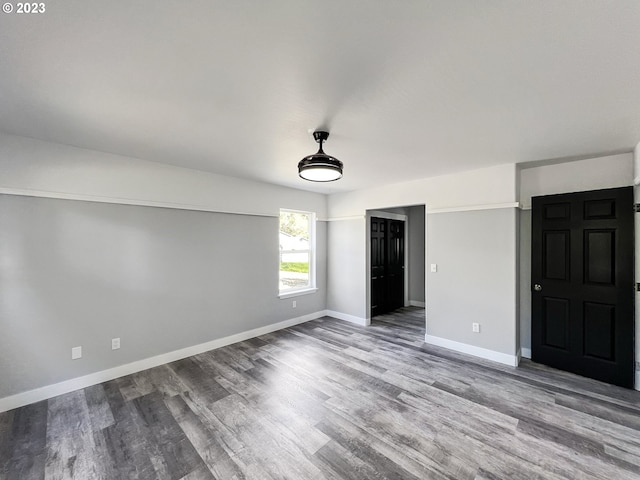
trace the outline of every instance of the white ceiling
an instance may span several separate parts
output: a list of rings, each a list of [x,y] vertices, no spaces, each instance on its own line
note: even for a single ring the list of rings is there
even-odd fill
[[[640,138],[640,0],[433,1],[313,0],[268,1],[47,0],[45,14],[0,14],[0,131],[197,169],[329,193],[500,164],[631,150]],[[332,132],[324,150],[345,162],[345,178],[330,184],[313,184],[297,178],[297,161],[317,148],[309,132],[323,125]]]

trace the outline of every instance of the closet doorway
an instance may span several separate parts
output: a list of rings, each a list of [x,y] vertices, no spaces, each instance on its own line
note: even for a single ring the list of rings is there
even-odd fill
[[[405,306],[405,220],[383,218],[372,216],[370,220],[370,255],[371,263],[370,274],[371,296],[371,317],[392,311]]]

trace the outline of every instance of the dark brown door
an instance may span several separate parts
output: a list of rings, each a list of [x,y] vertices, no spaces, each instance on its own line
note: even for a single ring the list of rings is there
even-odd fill
[[[387,250],[386,243],[386,220],[381,218],[371,218],[371,281],[371,317],[386,312],[385,283],[385,276],[386,254]]]
[[[634,262],[633,187],[534,197],[532,203],[532,355],[533,361],[621,386],[633,388],[634,366],[634,291],[633,268]]]
[[[388,220],[388,237],[387,245],[388,249],[387,260],[387,308],[389,312],[404,306],[404,221],[394,220]]]
[[[371,222],[371,317],[391,311],[404,306],[404,221],[372,217]]]

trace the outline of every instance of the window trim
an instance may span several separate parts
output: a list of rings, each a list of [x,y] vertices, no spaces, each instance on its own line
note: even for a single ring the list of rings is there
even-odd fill
[[[278,218],[278,233],[279,235],[280,216],[283,212],[287,212],[305,214],[309,215],[309,246],[308,250],[309,256],[309,284],[302,287],[294,288],[289,288],[285,290],[278,289],[278,297],[282,299],[287,298],[315,293],[319,290],[316,285],[316,212],[284,208],[280,208]],[[279,286],[281,252],[278,250],[278,288]]]
[[[305,287],[305,289],[295,290],[288,291],[287,293],[279,293],[278,296],[280,299],[284,299],[294,297],[306,295],[315,293],[319,290],[318,289],[317,287]]]

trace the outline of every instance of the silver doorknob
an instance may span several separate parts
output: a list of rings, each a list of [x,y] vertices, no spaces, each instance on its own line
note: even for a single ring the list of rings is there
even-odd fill
[[[536,284],[534,285],[534,289],[537,293],[538,292],[542,291],[542,286],[540,284]]]

